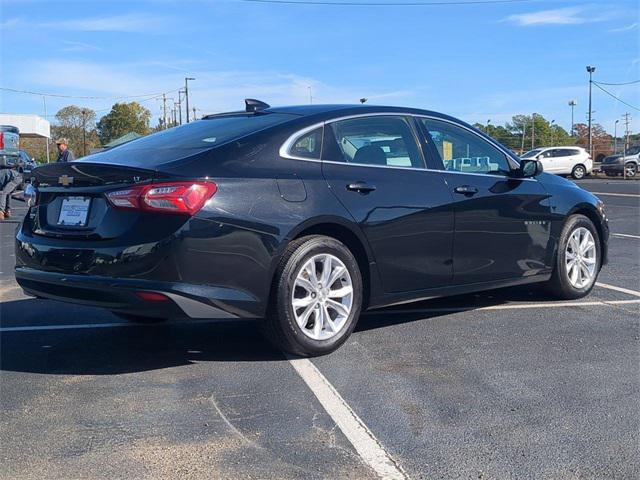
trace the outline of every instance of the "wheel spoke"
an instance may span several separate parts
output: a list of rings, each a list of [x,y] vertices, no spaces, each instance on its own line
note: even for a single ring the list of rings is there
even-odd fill
[[[327,309],[327,305],[321,307],[323,314],[323,324],[326,330],[332,332],[336,332],[337,330],[336,326],[332,319],[331,318]]]
[[[324,308],[320,308],[316,310],[315,319],[313,330],[313,335],[314,333],[315,338],[320,338],[324,321]]]
[[[297,320],[298,325],[304,330],[309,320],[310,315],[314,312],[315,308],[314,309],[314,305],[309,305],[300,316],[298,316],[296,320]]]
[[[346,270],[343,266],[337,265],[333,270],[328,282],[327,286],[328,288],[332,286],[346,271]]]
[[[325,289],[329,286],[328,282],[330,278],[331,274],[332,266],[332,257],[329,255],[324,255],[322,262],[322,272],[319,281]]]
[[[583,262],[588,265],[594,265],[596,264],[596,260],[595,258],[587,257],[583,257]]]
[[[326,306],[331,308],[339,314],[339,315],[343,316],[348,317],[350,313],[350,309],[341,303],[335,301],[328,298]]]
[[[303,277],[299,276],[298,276],[295,281],[294,285],[302,288],[311,293],[315,292],[316,288],[310,281]]]
[[[302,298],[295,298],[292,303],[293,307],[296,309],[307,307],[313,303],[317,300],[310,295]]]
[[[353,289],[349,284],[338,289],[329,291],[329,293],[328,297],[331,298],[342,298],[352,293]]]
[[[305,265],[305,269],[309,277],[309,281],[313,284],[314,284],[314,288],[318,280],[317,276],[315,259],[316,258],[312,259]]]
[[[577,283],[578,278],[579,274],[579,270],[575,262],[572,266],[572,269],[570,275],[570,279],[572,283],[572,284],[576,285]]]

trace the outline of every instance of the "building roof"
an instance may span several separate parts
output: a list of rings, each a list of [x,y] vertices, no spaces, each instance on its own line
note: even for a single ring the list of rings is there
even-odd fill
[[[31,114],[10,114],[2,113],[0,116],[0,124],[13,126],[19,129],[21,137],[32,138],[50,138],[50,122],[40,116]]]

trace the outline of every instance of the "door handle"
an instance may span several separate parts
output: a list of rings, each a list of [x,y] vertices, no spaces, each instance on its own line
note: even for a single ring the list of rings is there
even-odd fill
[[[364,194],[374,191],[376,188],[375,186],[367,184],[366,182],[359,181],[347,185],[347,190],[352,191],[353,191]]]
[[[466,196],[472,196],[478,193],[478,189],[474,186],[467,185],[463,185],[454,188],[454,192],[460,194],[462,194]]]

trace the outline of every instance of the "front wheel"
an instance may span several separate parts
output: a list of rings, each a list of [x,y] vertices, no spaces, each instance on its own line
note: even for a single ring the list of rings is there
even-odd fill
[[[627,163],[625,166],[625,174],[627,178],[633,178],[636,176],[637,172],[637,165],[633,163]]]
[[[279,348],[290,353],[303,356],[312,356],[326,354],[335,350],[346,341],[353,330],[359,317],[362,301],[362,276],[357,262],[350,250],[342,243],[331,237],[312,235],[295,240],[287,247],[276,273],[269,312],[265,320],[263,329],[266,337]]]
[[[596,228],[588,217],[581,215],[574,215],[569,218],[564,227],[559,241],[554,271],[548,285],[550,292],[561,299],[575,299],[584,297],[590,292],[594,285],[601,266],[601,249],[600,240]]]
[[[582,165],[579,164],[574,167],[571,174],[574,179],[581,179],[585,177],[586,173],[586,168]]]

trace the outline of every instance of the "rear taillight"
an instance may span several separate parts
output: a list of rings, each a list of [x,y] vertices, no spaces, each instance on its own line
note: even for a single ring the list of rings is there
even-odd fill
[[[4,133],[0,132],[0,150],[4,149]]]
[[[106,195],[107,199],[115,208],[170,213],[175,213],[193,215],[202,208],[207,201],[216,193],[217,187],[215,183],[207,181],[201,182],[168,182],[134,186],[126,189],[110,192]]]

